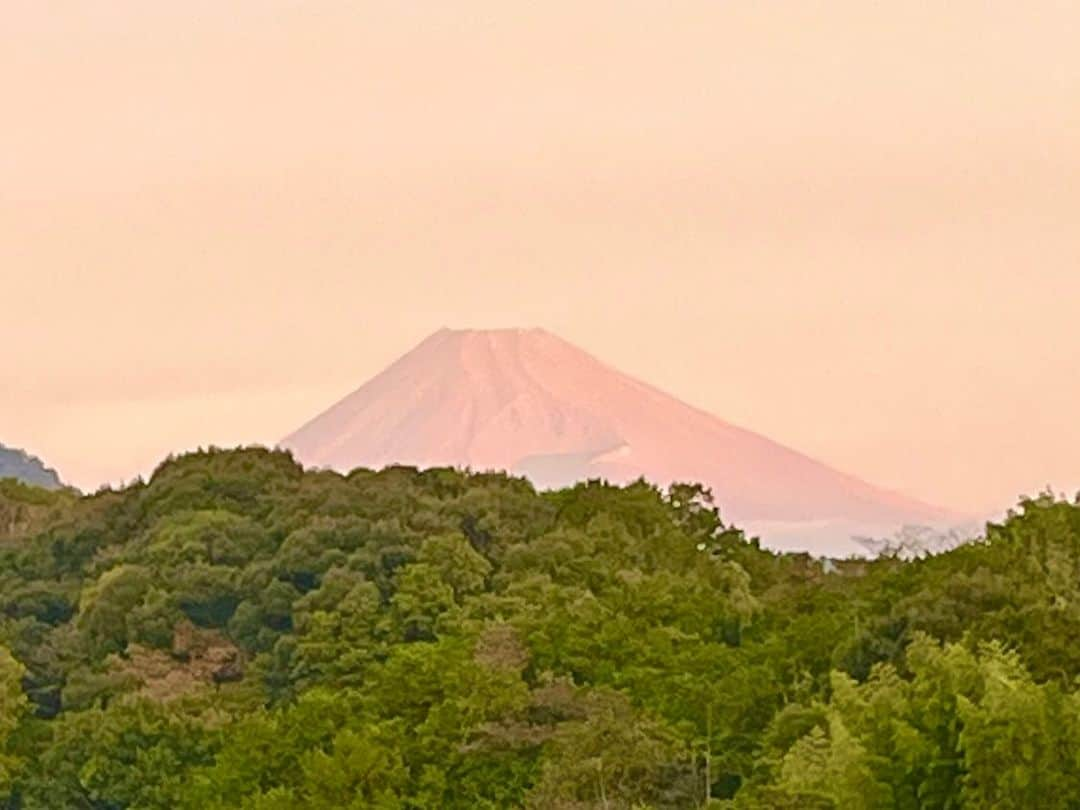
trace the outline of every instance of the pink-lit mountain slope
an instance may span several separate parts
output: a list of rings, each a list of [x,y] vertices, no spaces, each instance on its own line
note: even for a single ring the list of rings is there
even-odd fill
[[[947,512],[878,488],[700,410],[608,366],[578,348],[543,330],[443,330],[434,334],[373,379],[281,442],[305,465],[343,470],[399,464],[508,470],[528,477],[541,487],[558,486],[594,477],[623,483],[641,476],[664,486],[673,481],[699,481],[711,487],[726,521],[758,531],[782,547],[807,546],[839,553],[856,549],[846,542],[851,533],[884,534],[904,524],[942,525],[951,519]]]

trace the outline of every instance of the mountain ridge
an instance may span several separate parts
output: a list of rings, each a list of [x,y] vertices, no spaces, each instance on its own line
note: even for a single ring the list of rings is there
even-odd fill
[[[0,444],[0,479],[14,479],[22,483],[49,489],[59,489],[64,486],[56,471],[46,466],[42,460],[20,449]]]

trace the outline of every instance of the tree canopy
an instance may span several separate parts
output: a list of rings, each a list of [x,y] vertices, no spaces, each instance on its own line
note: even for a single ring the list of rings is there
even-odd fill
[[[933,557],[823,563],[806,555],[775,554],[723,522],[709,492],[690,483],[662,491],[642,481],[618,488],[598,481],[543,494],[510,475],[399,467],[348,474],[303,470],[286,453],[249,449],[196,453],[168,460],[145,482],[84,497],[11,485],[0,492],[0,643],[0,807],[109,809],[559,808],[1068,808],[1080,806],[1080,571],[1080,505],[1047,495],[1027,500],[981,540]]]

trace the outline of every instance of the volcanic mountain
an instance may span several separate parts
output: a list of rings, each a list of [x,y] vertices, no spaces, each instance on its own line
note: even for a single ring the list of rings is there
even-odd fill
[[[887,534],[905,524],[944,525],[951,516],[942,510],[873,486],[750,431],[728,423],[614,369],[567,342],[543,330],[442,330],[438,331],[364,385],[282,441],[304,465],[348,470],[360,466],[378,468],[391,464],[467,467],[476,470],[500,469],[527,476],[539,487],[554,487],[596,477],[622,483],[642,476],[662,486],[675,481],[697,481],[710,486],[726,520],[759,533],[772,545],[821,548],[824,541],[832,554],[858,550],[846,540],[853,534]]]

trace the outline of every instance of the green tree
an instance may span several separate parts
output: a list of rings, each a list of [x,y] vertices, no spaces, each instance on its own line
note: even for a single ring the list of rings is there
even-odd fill
[[[10,738],[28,711],[28,701],[21,684],[26,669],[5,649],[0,646],[0,797],[7,796],[11,788],[15,775],[22,763],[21,757],[10,749]]]

